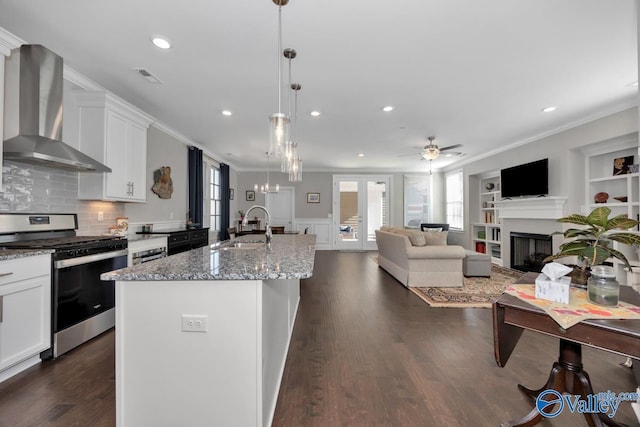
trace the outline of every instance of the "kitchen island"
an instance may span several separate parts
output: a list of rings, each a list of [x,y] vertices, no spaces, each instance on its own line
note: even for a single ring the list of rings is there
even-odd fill
[[[271,424],[299,300],[299,281],[312,275],[315,250],[315,235],[275,235],[270,252],[253,236],[240,237],[232,243],[200,248],[129,268],[103,274],[103,280],[116,280],[116,416],[118,427],[163,426],[187,425],[192,426],[267,426]]]

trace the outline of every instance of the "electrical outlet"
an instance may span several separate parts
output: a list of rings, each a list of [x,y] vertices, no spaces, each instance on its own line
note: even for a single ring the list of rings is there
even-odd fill
[[[208,315],[182,315],[182,332],[207,332],[207,325]]]
[[[97,218],[98,222],[102,222],[104,219],[104,215],[103,211],[99,211],[98,213],[98,217]]]

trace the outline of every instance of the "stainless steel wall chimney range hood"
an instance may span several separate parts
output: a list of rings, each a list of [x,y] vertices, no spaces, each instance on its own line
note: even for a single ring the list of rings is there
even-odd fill
[[[5,64],[5,112],[4,133],[5,139],[3,148],[4,158],[22,162],[41,164],[76,171],[111,172],[111,169],[61,141],[63,116],[63,63],[62,58],[40,45],[23,45],[12,51]]]

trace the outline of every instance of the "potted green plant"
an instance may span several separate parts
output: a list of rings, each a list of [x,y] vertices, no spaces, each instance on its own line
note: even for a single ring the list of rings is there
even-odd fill
[[[638,221],[629,218],[625,215],[619,215],[609,219],[611,211],[608,207],[596,207],[588,216],[574,214],[558,219],[557,222],[575,224],[585,228],[570,228],[562,232],[558,232],[553,234],[563,234],[566,239],[574,239],[560,245],[559,252],[544,259],[544,263],[560,258],[571,256],[576,256],[581,264],[580,268],[584,281],[572,275],[572,282],[579,284],[585,284],[587,279],[587,269],[593,266],[601,264],[610,257],[620,260],[631,271],[631,265],[624,254],[610,246],[611,240],[629,245],[640,245],[640,235],[629,232],[617,232],[613,230],[627,230],[638,225]]]

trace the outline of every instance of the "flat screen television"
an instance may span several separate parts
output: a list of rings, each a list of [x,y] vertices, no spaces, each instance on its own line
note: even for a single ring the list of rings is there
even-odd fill
[[[501,170],[501,194],[502,198],[512,198],[516,197],[549,195],[548,184],[548,158],[507,168]]]

